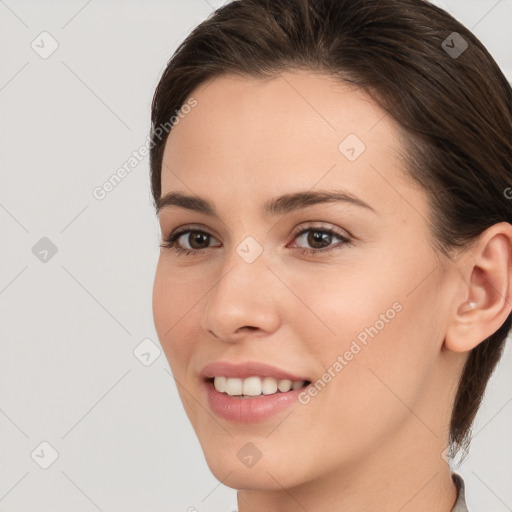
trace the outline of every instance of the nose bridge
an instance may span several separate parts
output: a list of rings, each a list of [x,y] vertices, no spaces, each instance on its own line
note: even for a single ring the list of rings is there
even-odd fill
[[[240,218],[231,223],[230,243],[226,245],[225,254],[222,269],[222,278],[216,286],[218,293],[223,294],[225,290],[236,295],[240,293],[245,294],[252,290],[254,294],[258,294],[258,284],[266,274],[270,272],[267,266],[269,262],[268,243],[265,247],[267,237],[263,228],[255,232],[253,227],[258,225],[259,221],[244,209],[245,217],[249,219],[247,223],[243,223]],[[252,226],[250,231],[247,226]]]
[[[272,283],[274,277],[267,266],[268,260],[261,244],[252,237],[246,237],[237,245],[233,246],[223,263],[221,272],[218,279],[208,294],[207,305],[203,314],[203,327],[213,332],[218,336],[226,339],[234,336],[238,329],[242,327],[252,327],[267,330],[275,329],[278,318],[277,303],[273,293],[276,283]]]

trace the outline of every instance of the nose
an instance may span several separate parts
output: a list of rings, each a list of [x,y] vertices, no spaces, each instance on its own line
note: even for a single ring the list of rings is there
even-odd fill
[[[248,336],[267,336],[278,329],[280,322],[279,309],[278,305],[283,303],[282,297],[278,295],[283,293],[283,286],[267,266],[265,258],[261,255],[257,260],[250,263],[245,262],[234,252],[227,265],[223,266],[222,273],[213,287],[207,295],[205,308],[202,315],[201,325],[204,330],[220,340],[233,343],[239,341]]]

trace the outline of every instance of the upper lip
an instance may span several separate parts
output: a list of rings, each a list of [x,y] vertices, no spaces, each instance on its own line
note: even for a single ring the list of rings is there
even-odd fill
[[[250,361],[243,363],[234,363],[227,361],[218,361],[206,365],[200,372],[201,376],[207,379],[218,376],[244,379],[252,376],[269,377],[273,377],[277,379],[287,379],[293,381],[309,380],[307,378],[295,375],[278,367],[255,361]]]

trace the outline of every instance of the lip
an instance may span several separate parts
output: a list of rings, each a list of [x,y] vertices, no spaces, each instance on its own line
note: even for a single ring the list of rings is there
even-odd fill
[[[312,382],[310,378],[298,376],[277,367],[263,363],[252,361],[237,364],[225,361],[219,361],[205,366],[200,373],[203,379],[203,384],[206,396],[206,400],[212,412],[219,417],[234,423],[255,423],[262,422],[289,407],[297,403],[299,394],[305,390],[308,386],[282,393],[278,392],[270,395],[261,395],[249,398],[232,397],[216,390],[213,383],[210,379],[216,376],[221,376],[235,378],[245,378],[253,376],[266,377],[273,377],[277,379],[288,379],[292,381],[307,381]]]
[[[207,402],[211,411],[219,417],[230,422],[247,424],[263,422],[287,408],[295,404],[297,407],[299,394],[305,390],[308,386],[282,393],[280,392],[270,395],[261,395],[249,398],[242,398],[232,397],[215,389],[213,382],[206,380],[203,383],[207,397]]]
[[[226,361],[220,361],[208,364],[202,369],[200,373],[204,380],[217,376],[221,376],[235,378],[246,378],[254,376],[267,377],[273,377],[277,379],[288,379],[292,381],[306,380],[311,381],[309,377],[295,375],[278,367],[254,361],[250,361],[243,363],[234,363]]]

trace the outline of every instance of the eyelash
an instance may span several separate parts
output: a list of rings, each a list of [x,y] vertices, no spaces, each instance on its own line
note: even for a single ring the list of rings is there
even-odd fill
[[[309,249],[298,247],[296,248],[301,254],[310,255],[317,253],[325,254],[343,246],[351,246],[351,240],[344,235],[332,229],[316,227],[310,227],[295,231],[293,234],[294,239],[310,231],[325,233],[335,236],[341,240],[338,244],[326,249]],[[161,248],[169,249],[181,256],[198,255],[209,249],[209,247],[201,249],[185,249],[177,246],[177,240],[183,235],[189,233],[200,233],[212,237],[214,236],[203,230],[190,228],[177,231],[166,238],[163,241],[160,245]]]

